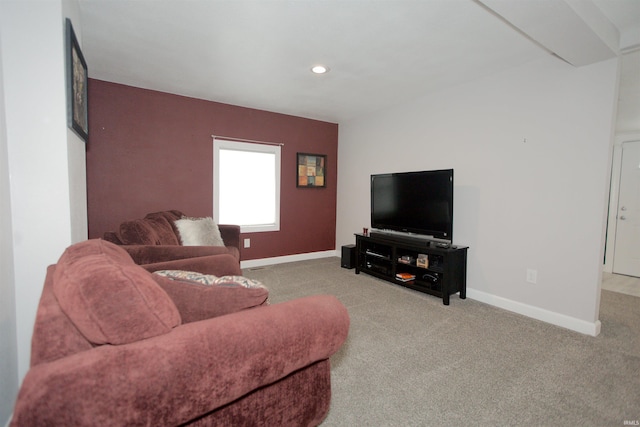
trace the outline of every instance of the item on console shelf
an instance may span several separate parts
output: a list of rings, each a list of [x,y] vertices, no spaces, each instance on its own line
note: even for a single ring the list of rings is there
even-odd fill
[[[402,272],[396,274],[396,279],[403,282],[407,282],[415,280],[415,275],[408,273]]]
[[[418,256],[416,264],[419,267],[424,268],[428,268],[429,266],[429,262],[428,255],[424,254],[418,254]]]
[[[403,255],[405,256],[401,256],[398,260],[399,263],[401,263],[409,265],[415,265],[415,258],[412,258],[414,257],[407,255]]]

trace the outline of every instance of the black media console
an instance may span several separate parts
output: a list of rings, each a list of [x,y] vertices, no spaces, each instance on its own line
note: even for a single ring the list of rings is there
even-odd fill
[[[444,305],[449,305],[450,296],[459,292],[461,300],[466,298],[466,277],[467,247],[457,246],[442,247],[436,243],[423,239],[416,239],[380,233],[370,235],[356,234],[356,259],[355,274],[363,272],[376,277],[416,290],[442,298]]]

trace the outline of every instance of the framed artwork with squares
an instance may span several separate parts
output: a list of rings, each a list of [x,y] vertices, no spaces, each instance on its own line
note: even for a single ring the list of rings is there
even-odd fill
[[[305,153],[297,153],[297,175],[296,186],[300,188],[322,188],[326,187],[326,155]]]
[[[87,102],[88,92],[87,87],[88,81],[87,64],[82,53],[81,49],[72,26],[71,20],[66,18],[66,50],[65,54],[66,58],[66,66],[67,106],[67,115],[68,127],[72,129],[83,141],[87,142],[89,133],[88,124]]]

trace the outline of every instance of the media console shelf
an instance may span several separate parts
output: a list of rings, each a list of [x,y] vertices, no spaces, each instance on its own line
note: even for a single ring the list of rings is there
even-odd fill
[[[422,239],[413,239],[400,236],[381,234],[366,236],[362,234],[356,234],[356,261],[355,274],[363,272],[390,282],[442,298],[444,305],[449,305],[451,295],[459,292],[461,300],[466,298],[466,277],[467,247],[458,246],[454,245],[446,248],[440,247],[429,241]]]

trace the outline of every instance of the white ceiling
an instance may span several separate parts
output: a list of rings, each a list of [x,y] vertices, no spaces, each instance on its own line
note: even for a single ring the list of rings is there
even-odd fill
[[[500,3],[513,0],[231,0],[80,0],[82,48],[92,78],[214,101],[339,123],[422,95],[445,86],[457,84],[534,60],[558,51],[546,38],[556,30],[555,40],[575,42],[563,30],[544,28],[544,38],[500,8]],[[640,45],[640,0],[519,0],[519,5],[535,8],[543,14],[530,14],[536,19],[553,14],[554,24],[563,24],[555,7],[561,4],[570,20],[577,21],[584,32],[606,41],[614,35],[618,44],[610,55],[616,56],[618,48],[631,50]],[[326,75],[314,75],[309,69],[320,62],[332,70]],[[568,48],[574,51],[579,40]]]

